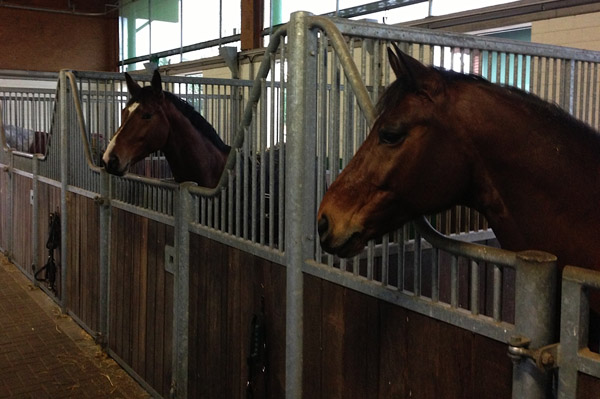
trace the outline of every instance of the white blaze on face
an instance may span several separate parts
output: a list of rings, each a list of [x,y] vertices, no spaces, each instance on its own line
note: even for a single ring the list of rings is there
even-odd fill
[[[108,164],[110,157],[110,155],[115,145],[115,142],[118,135],[121,131],[123,125],[125,124],[126,120],[121,122],[121,126],[117,131],[109,143],[104,153],[102,158],[105,164]],[[134,103],[130,105],[127,109],[128,113],[127,120],[139,106],[139,102],[134,102]]]

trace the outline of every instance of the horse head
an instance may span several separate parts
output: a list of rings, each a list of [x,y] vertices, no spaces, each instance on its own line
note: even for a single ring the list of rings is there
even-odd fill
[[[458,202],[468,188],[469,180],[469,161],[460,135],[450,117],[452,108],[456,106],[444,73],[434,68],[426,66],[402,52],[394,45],[396,51],[388,49],[390,64],[397,78],[384,92],[378,104],[378,115],[368,136],[355,155],[327,191],[320,205],[318,216],[318,228],[322,247],[328,252],[348,257],[359,253],[369,239],[378,237],[397,228],[420,215],[438,212]]]
[[[151,85],[143,88],[131,78],[129,74],[125,73],[127,87],[130,94],[130,99],[122,111],[120,126],[113,136],[104,153],[102,159],[108,173],[122,175],[127,171],[128,167],[143,159],[150,154],[164,147],[168,137],[170,128],[168,119],[165,112],[165,97],[162,87],[160,74],[155,70],[152,80]]]

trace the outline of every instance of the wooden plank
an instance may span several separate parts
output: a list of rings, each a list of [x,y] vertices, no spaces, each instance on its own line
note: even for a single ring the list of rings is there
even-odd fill
[[[130,322],[131,328],[131,332],[128,338],[128,343],[131,353],[131,361],[130,365],[136,370],[140,369],[139,358],[138,336],[141,305],[140,307],[140,301],[141,296],[140,294],[141,256],[140,252],[142,246],[141,242],[143,237],[143,224],[146,218],[136,217],[134,229],[130,232],[134,234],[132,241],[132,249],[131,292],[131,318]]]
[[[267,360],[266,364],[269,369],[266,374],[267,384],[267,392],[274,397],[285,397],[285,374],[286,328],[285,324],[286,316],[285,298],[286,276],[285,268],[277,264],[263,259],[259,257],[254,257],[255,267],[261,264],[265,271],[264,290],[267,345]]]
[[[322,332],[321,321],[323,317],[321,304],[323,300],[322,297],[322,279],[309,275],[304,275],[303,318],[304,323],[303,334],[303,393],[306,397],[313,398],[320,398],[322,389],[323,382],[321,378],[322,372],[322,354],[320,350],[314,348],[321,348],[322,338]]]
[[[147,382],[151,384],[154,378],[155,356],[155,337],[154,333],[156,322],[156,291],[157,259],[157,254],[156,239],[158,222],[153,221],[149,221],[148,238],[147,288],[147,293],[146,297],[147,301],[146,312],[146,341],[145,354],[146,356],[144,377]]]
[[[109,347],[115,352],[117,347],[116,341],[117,335],[118,287],[117,283],[118,259],[118,247],[119,239],[118,235],[119,231],[119,220],[118,215],[120,211],[114,207],[111,212],[111,221],[110,248],[111,248],[109,260],[110,277],[109,278]]]
[[[126,225],[125,229],[122,276],[121,284],[123,285],[123,306],[121,310],[123,323],[122,326],[122,358],[131,365],[132,357],[130,341],[131,329],[131,317],[132,309],[135,305],[132,300],[132,281],[133,245],[136,228],[136,221],[138,216],[126,211]]]
[[[138,338],[137,346],[138,360],[137,367],[134,369],[141,375],[145,373],[146,345],[146,328],[148,284],[147,285],[148,275],[148,240],[149,220],[145,217],[142,221],[139,255],[140,256],[139,269],[139,305]]]
[[[189,299],[190,303],[189,323],[190,327],[189,352],[189,378],[188,397],[195,398],[203,397],[203,385],[204,378],[203,369],[204,363],[202,353],[204,353],[202,349],[205,341],[200,335],[203,330],[201,326],[203,313],[203,309],[201,306],[205,300],[205,292],[202,278],[202,268],[199,259],[201,259],[201,247],[202,243],[201,239],[198,235],[190,234],[190,249],[189,253],[190,275]]]
[[[322,300],[321,304],[323,317],[321,321],[322,325],[322,377],[323,381],[322,390],[322,397],[327,398],[342,397],[343,387],[344,382],[343,377],[343,349],[344,345],[343,338],[343,334],[345,330],[345,325],[344,314],[341,310],[343,306],[343,297],[344,291],[342,287],[329,282],[323,281],[323,287]]]
[[[137,233],[139,234],[139,238],[135,240],[133,249],[134,257],[133,280],[133,301],[135,304],[132,315],[132,328],[131,345],[133,353],[131,366],[136,372],[141,369],[143,364],[140,360],[144,353],[145,335],[145,325],[141,322],[145,320],[146,304],[146,297],[141,292],[146,289],[145,283],[142,282],[142,270],[146,268],[146,262],[147,258],[146,251],[148,247],[147,241],[148,235],[147,236],[148,218],[140,218]],[[140,334],[143,329],[144,334]],[[140,337],[144,338],[143,342]]]
[[[244,385],[247,380],[247,371],[244,375],[242,371],[246,362],[246,357],[243,356],[243,337],[247,334],[247,330],[242,327],[242,308],[243,284],[241,269],[250,265],[241,264],[241,252],[239,249],[228,247],[225,253],[223,259],[226,263],[227,273],[227,294],[226,299],[227,319],[226,323],[227,327],[226,335],[226,360],[227,368],[226,375],[230,376],[232,387],[229,397],[233,399],[239,399],[245,396]]]
[[[165,271],[165,303],[164,312],[165,316],[164,325],[164,336],[163,359],[164,366],[163,371],[163,396],[168,398],[172,377],[173,343],[173,316],[174,275]],[[166,245],[174,246],[174,229],[166,225],[165,240]]]
[[[263,24],[264,14],[264,0],[242,0],[241,3],[242,26],[241,37],[241,46],[242,50],[248,50],[263,47],[262,39],[260,35],[264,26]]]
[[[165,281],[164,256],[165,234],[165,225],[159,222],[157,225],[156,244],[156,283],[155,287],[156,303],[155,311],[154,346],[154,374],[152,377],[152,385],[158,392],[163,393],[163,381],[162,376],[164,369],[164,321],[165,293],[164,289]]]
[[[588,375],[582,373],[578,373],[578,380],[577,399],[598,399],[598,392],[600,392],[600,379],[592,377]]]
[[[222,383],[222,379],[226,369],[225,359],[222,355],[222,351],[225,346],[224,338],[224,334],[226,326],[226,309],[224,309],[224,296],[226,293],[227,268],[223,266],[223,246],[210,240],[206,240],[206,251],[204,255],[204,265],[207,275],[207,283],[206,287],[207,293],[206,309],[207,317],[205,321],[207,330],[207,359],[211,366],[207,368],[207,385],[209,397],[226,397],[225,391],[225,387]]]

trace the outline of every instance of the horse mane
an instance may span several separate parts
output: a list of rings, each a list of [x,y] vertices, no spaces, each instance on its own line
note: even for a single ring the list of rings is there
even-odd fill
[[[201,133],[209,139],[220,151],[225,152],[230,151],[230,146],[224,143],[214,128],[200,113],[196,111],[194,107],[186,101],[169,92],[164,91],[165,98],[171,103],[190,121],[197,131]]]
[[[492,83],[484,77],[478,75],[461,73],[454,71],[436,67],[430,67],[438,72],[447,83],[460,82],[466,82],[475,84],[479,84],[488,90],[502,96],[513,96],[520,100],[520,106],[524,106],[532,110],[535,114],[544,115],[548,120],[552,120],[556,124],[576,129],[596,140],[600,143],[600,134],[592,127],[586,123],[576,118],[555,103],[546,101],[535,94],[513,86]],[[404,96],[410,93],[414,93],[415,89],[410,83],[400,79],[397,79],[384,91],[377,104],[377,114],[380,115],[389,107],[399,103]]]

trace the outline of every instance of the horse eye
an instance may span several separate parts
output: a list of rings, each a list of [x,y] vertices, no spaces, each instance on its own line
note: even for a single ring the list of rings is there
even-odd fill
[[[146,120],[151,119],[152,115],[151,113],[145,113],[141,115],[142,119]]]
[[[404,130],[400,131],[391,130],[385,129],[381,129],[379,132],[379,143],[389,145],[398,144],[402,142],[407,138],[407,134]]]

